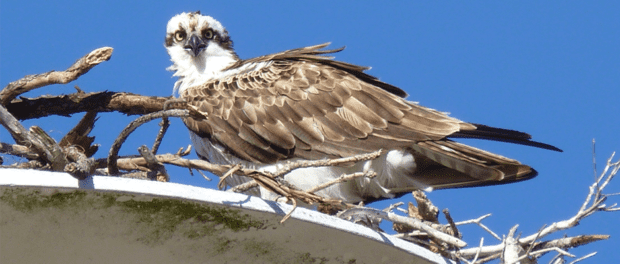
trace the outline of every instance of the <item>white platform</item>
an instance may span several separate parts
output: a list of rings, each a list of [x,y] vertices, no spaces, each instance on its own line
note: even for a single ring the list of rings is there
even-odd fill
[[[277,203],[246,195],[179,184],[100,176],[96,176],[80,181],[67,174],[30,170],[0,169],[0,263],[267,263],[350,263],[353,259],[357,263],[453,263],[416,245],[341,219],[303,208],[297,208],[284,224],[279,223],[283,216],[292,209],[291,205]]]

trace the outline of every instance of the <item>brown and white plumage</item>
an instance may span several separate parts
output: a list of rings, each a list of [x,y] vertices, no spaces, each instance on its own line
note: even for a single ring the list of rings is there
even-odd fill
[[[180,96],[207,116],[207,120],[184,119],[198,154],[209,161],[222,164],[239,163],[249,167],[273,171],[287,161],[299,159],[318,159],[344,157],[381,150],[383,154],[379,159],[346,167],[332,167],[297,169],[285,176],[285,180],[301,189],[307,189],[345,173],[360,171],[366,166],[379,173],[375,179],[358,179],[336,185],[318,193],[322,195],[351,202],[388,197],[414,189],[465,187],[506,183],[528,179],[537,174],[533,169],[514,160],[449,140],[450,137],[470,137],[504,141],[556,150],[553,146],[531,141],[529,134],[464,122],[437,111],[405,100],[406,92],[362,72],[367,68],[333,60],[325,55],[343,50],[322,50],[327,44],[291,50],[247,60],[240,60],[232,49],[232,43],[222,25],[212,18],[195,13],[183,13],[172,18],[168,25],[166,45],[174,65],[170,67],[180,79],[175,86]],[[235,176],[226,183],[235,185],[248,179]],[[261,196],[272,199],[270,195],[263,190]]]

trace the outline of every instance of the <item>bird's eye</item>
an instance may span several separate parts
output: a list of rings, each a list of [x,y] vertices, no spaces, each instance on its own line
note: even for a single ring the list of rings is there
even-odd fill
[[[177,31],[175,34],[175,39],[177,42],[180,41],[184,40],[186,36],[186,33],[183,31]]]
[[[212,39],[214,36],[213,31],[210,29],[206,30],[203,33],[203,37],[207,39]]]

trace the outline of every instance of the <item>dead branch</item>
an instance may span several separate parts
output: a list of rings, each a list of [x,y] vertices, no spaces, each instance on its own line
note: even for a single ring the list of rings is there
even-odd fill
[[[129,135],[137,128],[141,125],[154,119],[160,118],[164,116],[170,117],[171,116],[181,117],[185,117],[189,116],[189,110],[165,110],[167,111],[162,111],[145,115],[140,117],[129,124],[120,134],[116,139],[111,148],[109,152],[107,163],[108,167],[108,173],[111,175],[117,175],[119,172],[117,164],[118,152],[121,146]]]
[[[163,138],[168,129],[170,125],[170,123],[167,117],[163,117],[161,122],[159,123],[160,127],[160,129],[154,143],[152,147],[152,154],[156,154],[163,140]],[[166,110],[168,109],[163,109]]]
[[[30,161],[12,164],[7,166],[0,166],[0,167],[4,168],[8,168],[27,169],[40,169],[44,167],[44,164],[39,160],[30,160]]]
[[[21,145],[4,143],[0,142],[0,153],[4,153],[15,156],[26,158],[30,160],[34,160],[39,158],[39,155],[31,151],[30,150],[30,149],[26,147]]]
[[[89,136],[89,134],[92,130],[97,119],[97,113],[89,111],[85,114],[77,125],[63,137],[59,143],[59,146],[65,148],[69,146],[76,146],[80,148],[82,152],[88,157],[92,157],[98,149],[99,145],[97,144],[93,144],[95,137],[93,136]]]
[[[69,163],[65,166],[64,171],[70,174],[78,179],[82,180],[91,175],[95,170],[95,160],[82,153],[83,150],[78,149],[76,146],[67,146],[64,150],[68,158],[73,161]]]
[[[314,187],[308,190],[306,190],[306,192],[313,193],[320,190],[324,189],[332,185],[339,183],[348,181],[357,178],[361,177],[374,178],[377,174],[378,173],[372,171],[370,172],[361,172],[350,174],[344,174],[337,178]]]
[[[257,182],[253,181],[250,181],[248,182],[234,186],[229,190],[233,192],[238,192],[242,193],[247,191],[251,189],[259,186]]]
[[[489,233],[498,240],[500,241],[502,240],[497,234],[492,231],[481,222],[484,219],[492,215],[490,214],[486,214],[476,219],[468,220],[455,223],[456,226],[474,223],[481,227],[481,228]]]
[[[31,127],[30,131],[28,131],[0,104],[0,121],[4,127],[8,130],[13,138],[18,144],[29,147],[42,158],[49,164],[54,171],[63,171],[65,166],[68,162],[63,154],[61,149],[55,141],[41,129],[35,126]]]
[[[168,182],[170,178],[164,166],[160,163],[156,159],[154,154],[150,151],[146,145],[142,145],[142,146],[138,148],[139,153],[140,153],[146,162],[147,163],[147,167],[152,171],[156,173],[156,177],[157,181]]]
[[[44,117],[54,115],[65,116],[69,116],[73,114],[90,111],[95,112],[119,112],[128,115],[142,115],[162,110],[165,102],[172,97],[165,97],[145,96],[122,92],[99,92],[85,93],[79,90],[78,92],[66,95],[51,96],[47,95],[35,98],[29,98],[21,97],[12,101],[6,105],[7,110],[11,113],[19,120],[24,120]]]
[[[452,236],[458,237],[460,238],[461,236],[453,219],[450,214],[449,210],[447,208],[443,210],[442,210],[453,232]]]
[[[586,255],[582,257],[576,259],[570,262],[569,264],[574,264],[588,258],[593,256],[596,255],[597,252],[593,252],[591,253]]]
[[[333,159],[313,160],[301,160],[293,162],[289,162],[275,173],[273,174],[278,176],[282,176],[286,174],[295,169],[302,168],[312,167],[335,166],[339,166],[344,164],[370,160],[378,158],[382,154],[382,150],[380,150],[370,153],[357,155],[349,157]]]
[[[338,215],[340,218],[347,219],[351,218],[354,214],[361,214],[365,216],[373,217],[388,220],[394,223],[398,223],[406,225],[425,232],[430,236],[432,236],[437,239],[448,244],[461,248],[465,247],[467,243],[455,237],[449,235],[445,233],[441,232],[434,228],[428,225],[419,219],[408,217],[398,215],[392,212],[387,212],[380,210],[372,208],[353,208],[342,212]]]
[[[282,168],[272,175],[273,178],[282,176],[295,169],[311,167],[330,166],[337,166],[348,163],[375,159],[381,155],[381,150],[372,153],[357,155],[355,156],[337,159],[328,159],[311,161],[303,160],[288,163]],[[231,191],[235,192],[243,192],[260,185],[255,181],[251,181],[232,187]],[[344,175],[336,179],[335,179],[321,187],[315,190],[309,190],[306,192],[314,192],[343,181],[349,180],[348,176]],[[354,175],[349,175],[350,179],[363,176],[366,174],[356,174]],[[371,175],[367,175],[369,178]]]
[[[237,171],[241,169],[243,167],[239,164],[236,164],[228,171],[221,176],[217,186],[220,190],[224,189],[226,186],[225,179],[231,176]]]
[[[95,50],[86,55],[78,60],[66,70],[58,72],[52,71],[46,73],[34,75],[29,75],[17,81],[9,83],[0,93],[0,104],[7,105],[12,100],[21,94],[37,88],[52,84],[66,84],[78,78],[100,63],[109,60],[112,54],[113,49],[110,47],[104,47]]]
[[[591,243],[597,241],[609,239],[610,235],[581,235],[573,237],[566,237],[542,242],[534,243],[533,251],[537,251],[543,249],[556,247],[559,248],[573,248]]]
[[[438,214],[439,210],[427,197],[422,191],[418,190],[412,192],[413,196],[417,203],[417,211],[420,216],[422,220],[424,220],[435,223],[439,223],[438,220]]]
[[[568,229],[577,225],[580,221],[596,212],[601,211],[605,212],[618,211],[617,203],[609,206],[604,204],[607,198],[614,194],[603,194],[604,189],[614,177],[620,169],[620,161],[612,162],[614,154],[607,160],[607,165],[601,174],[589,188],[589,192],[575,216],[563,221],[556,222],[542,229],[536,233],[521,239],[506,240],[501,244],[476,248],[463,249],[458,252],[452,252],[453,257],[460,256],[467,259],[472,258],[478,253],[485,258],[485,261],[492,260],[487,256],[492,256],[499,257],[498,252],[504,252],[507,250],[513,250],[507,258],[512,261],[517,261],[527,257],[537,257],[550,250],[556,251],[563,255],[573,256],[563,251],[566,249],[609,238],[605,235],[588,235],[562,239],[558,239],[542,242],[536,242],[537,240],[557,231]],[[535,251],[528,254],[516,255],[519,257],[513,258],[515,254],[514,250],[522,250],[522,247],[530,246],[533,242],[536,244],[532,247]],[[515,247],[508,248],[504,245],[515,242]]]

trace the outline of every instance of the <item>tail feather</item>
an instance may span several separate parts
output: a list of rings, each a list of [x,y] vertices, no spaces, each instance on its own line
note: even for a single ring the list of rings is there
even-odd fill
[[[515,160],[449,140],[440,140],[438,141],[426,141],[416,143],[412,148],[418,169],[415,177],[423,183],[436,189],[493,185],[510,183],[524,180],[532,178],[538,174],[531,167],[522,164]]]
[[[462,130],[453,134],[448,137],[453,138],[469,138],[482,139],[505,142],[536,147],[560,152],[564,152],[562,150],[554,146],[540,142],[532,141],[530,135],[526,133],[513,130],[497,128],[479,124],[473,124],[477,128],[474,130]]]

